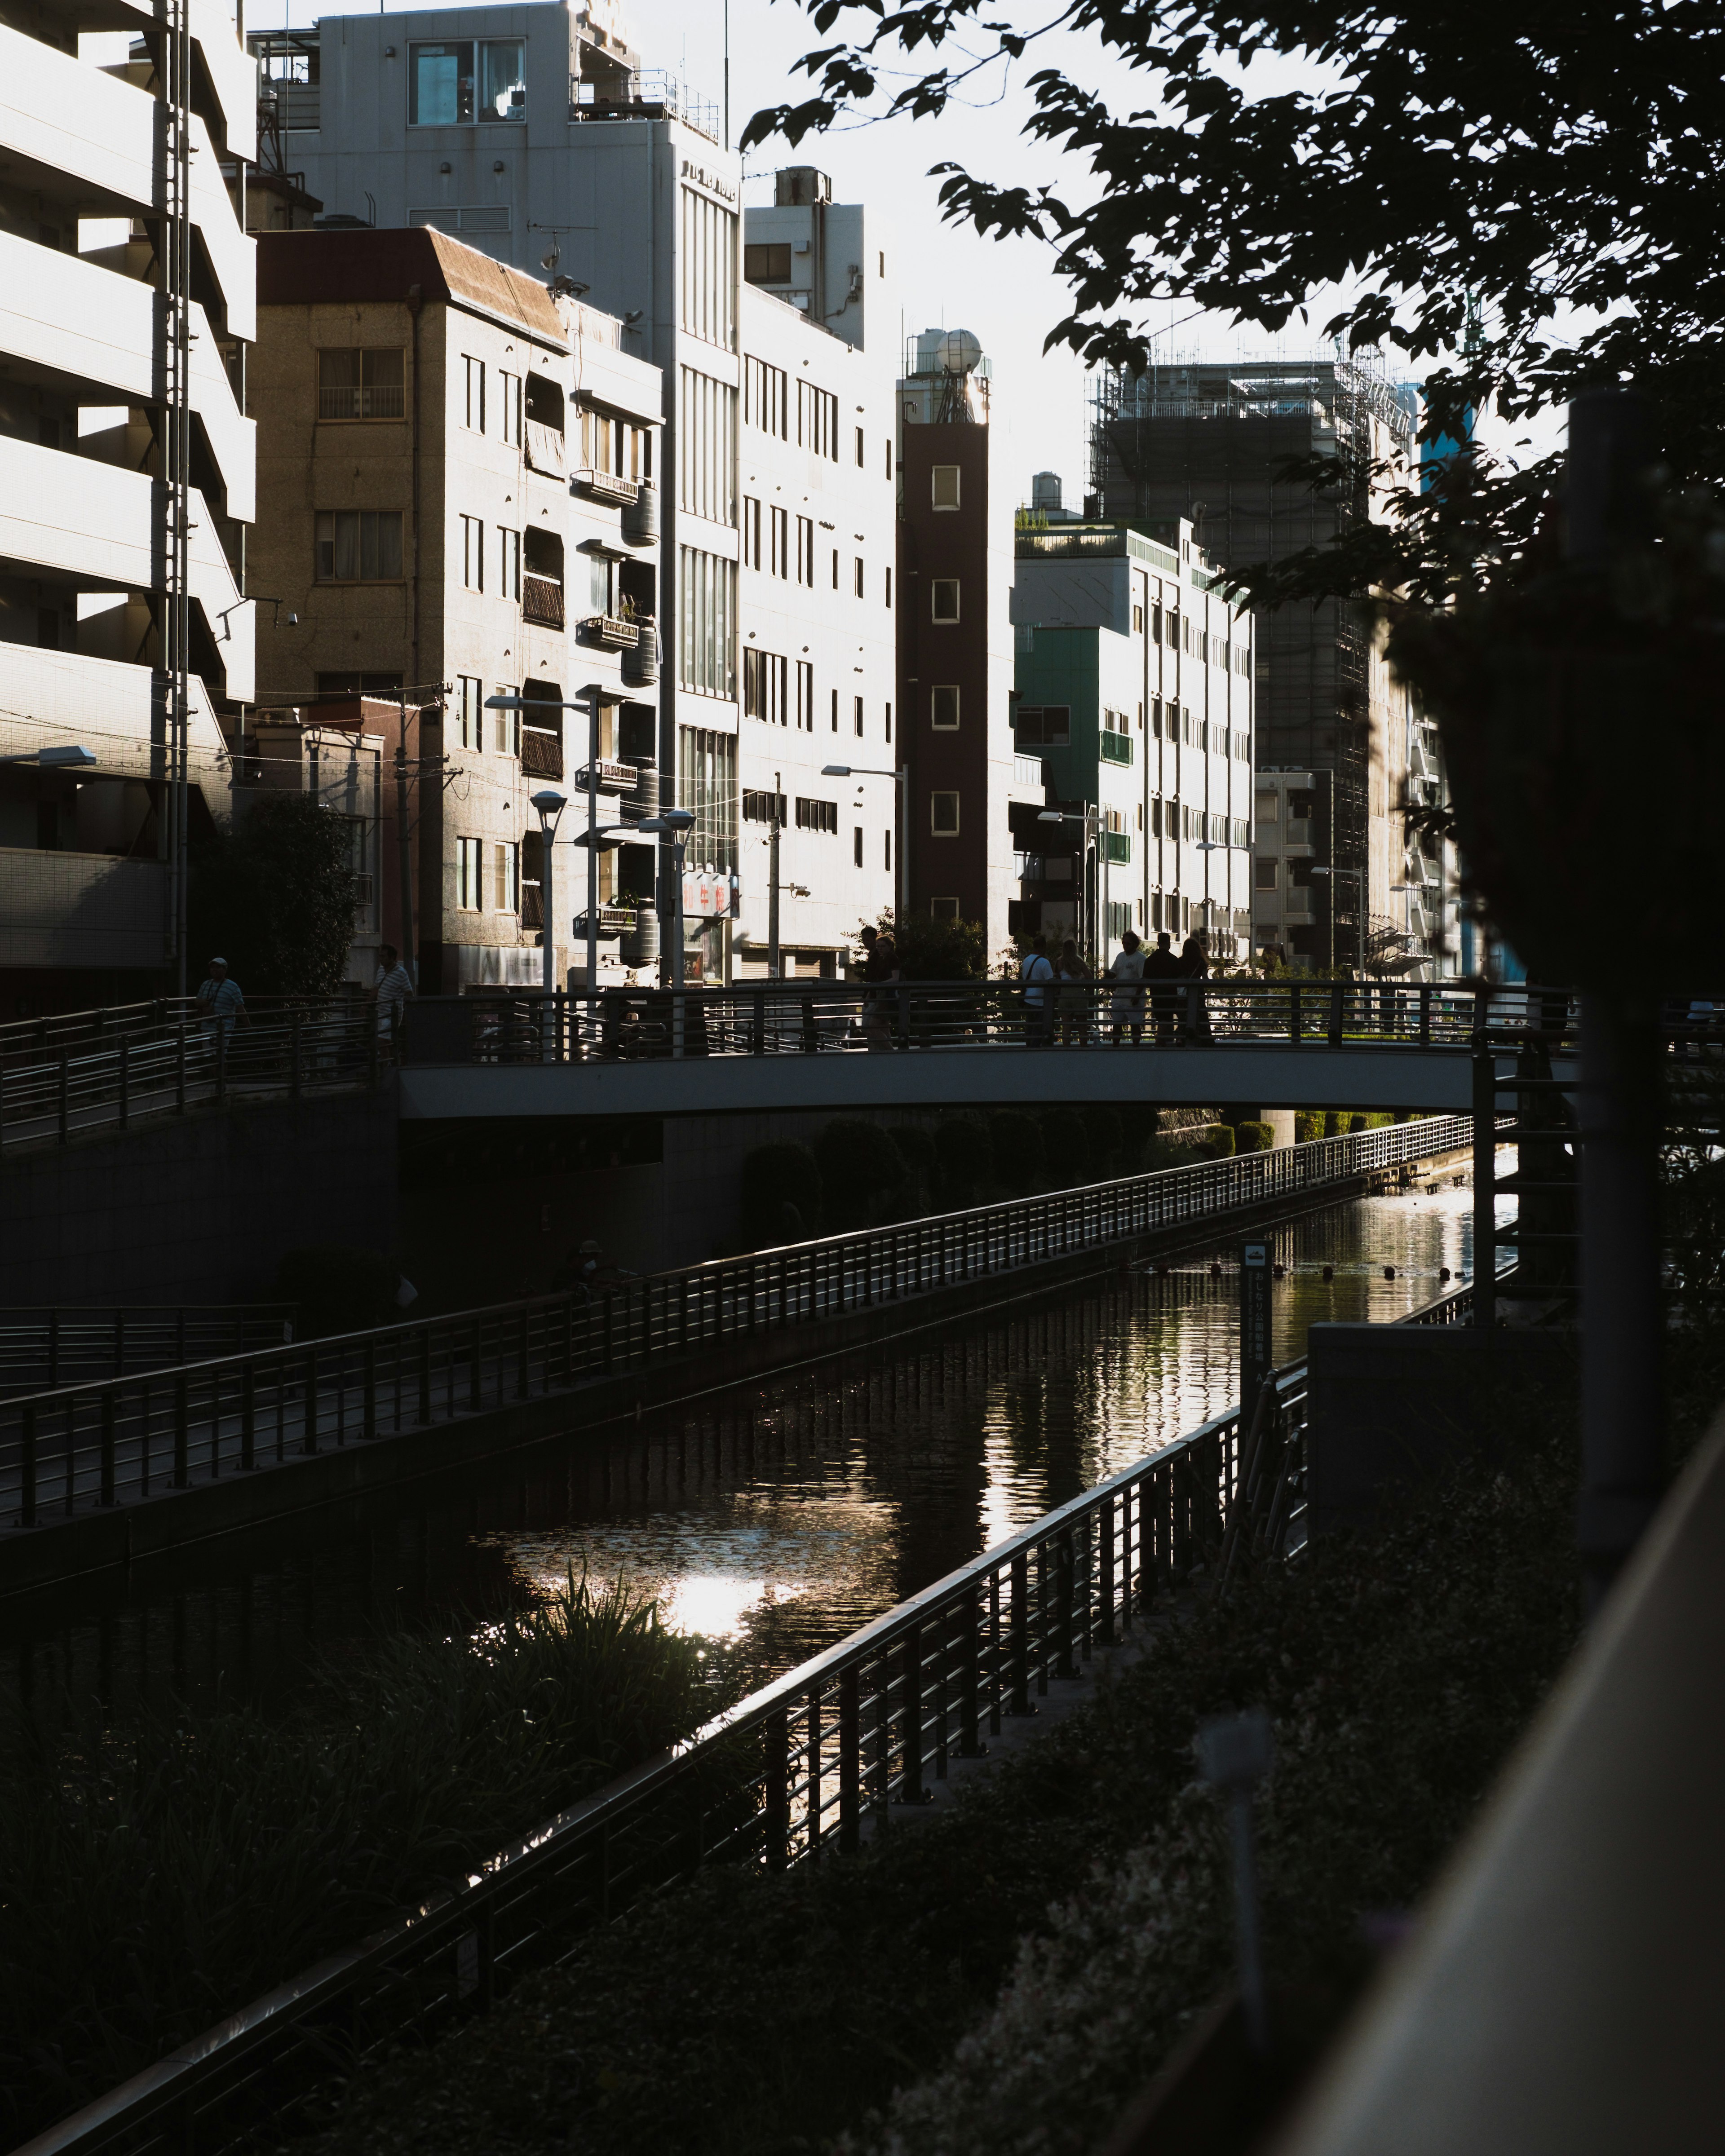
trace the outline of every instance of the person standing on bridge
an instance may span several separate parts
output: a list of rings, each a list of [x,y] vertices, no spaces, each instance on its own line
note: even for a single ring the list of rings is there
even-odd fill
[[[1183,1030],[1185,1038],[1194,1042],[1208,1042],[1212,1036],[1202,983],[1207,979],[1209,971],[1207,949],[1202,933],[1195,932],[1187,937],[1178,960],[1179,974],[1190,984],[1186,993],[1187,1017]]]
[[[400,960],[395,947],[385,943],[380,948],[380,960],[373,989],[373,1000],[377,1006],[379,1037],[395,1042],[399,1039],[406,1003],[414,992],[410,971]]]
[[[1116,983],[1111,1001],[1111,1045],[1121,1045],[1125,1028],[1130,1024],[1133,1045],[1141,1045],[1143,1029],[1144,993],[1142,984],[1147,963],[1137,933],[1127,929],[1122,937],[1122,947],[1108,966],[1108,977]]]
[[[1050,1003],[1055,970],[1046,953],[1043,937],[1033,937],[1021,964],[1020,978],[1024,987],[1026,1045],[1034,1049],[1048,1044],[1053,1013]]]
[[[225,959],[217,956],[209,960],[208,975],[196,992],[196,999],[205,1019],[210,1023],[218,1049],[224,1052],[234,1026],[246,1018],[244,998],[238,983],[230,977]]]
[[[1155,1038],[1158,1045],[1174,1045],[1178,1014],[1179,991],[1173,984],[1180,978],[1180,961],[1172,951],[1170,933],[1165,931],[1158,932],[1156,950],[1146,957],[1143,967],[1143,978],[1156,983],[1149,993],[1155,1028]]]
[[[1091,1002],[1091,973],[1075,939],[1069,938],[1062,945],[1058,973],[1063,985],[1059,993],[1062,1024],[1062,1037],[1065,1045],[1087,1045]]]

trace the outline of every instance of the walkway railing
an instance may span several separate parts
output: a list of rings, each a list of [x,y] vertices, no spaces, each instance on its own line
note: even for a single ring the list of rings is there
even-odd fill
[[[1159,1597],[1203,1569],[1213,1575],[1241,1526],[1243,1455],[1260,1456],[1266,1425],[1274,1426],[1284,1501],[1270,1507],[1258,1560],[1273,1563],[1296,1542],[1306,1391],[1304,1361],[1279,1370],[1250,1448],[1237,1406],[1084,1492],[716,1718],[686,1742],[557,1816],[485,1864],[465,1890],[441,1896],[353,1951],[328,1959],[29,2143],[17,2156],[97,2156],[97,2152],[194,2147],[212,2156],[297,2091],[491,1999],[519,1971],[557,1957],[583,1929],[616,1915],[643,1893],[716,1861],[778,1871],[847,1853],[947,1778],[952,1759],[976,1756],[1009,1717],[1029,1715],[1050,1684],[1132,1633]],[[1468,1291],[1462,1289],[1415,1319],[1465,1322]]]
[[[1568,992],[1512,987],[1291,980],[1129,984],[1102,981],[1050,983],[1041,993],[1007,980],[865,987],[854,983],[779,981],[689,990],[615,988],[548,997],[490,994],[420,999],[408,1013],[405,1060],[417,1063],[626,1061],[676,1057],[1096,1047],[1151,1048],[1224,1042],[1262,1045],[1464,1051],[1481,1025],[1538,1032],[1553,1048],[1574,1041],[1579,1006]]]
[[[177,1004],[159,1020],[160,1006],[133,1006],[112,1032],[85,1040],[28,1043],[0,1055],[0,1147],[49,1143],[129,1127],[133,1122],[239,1097],[347,1091],[373,1086],[395,1050],[388,1023],[367,1001],[254,1006],[245,1021],[229,1025]]]
[[[23,1528],[398,1432],[425,1429],[766,1332],[819,1322],[937,1289],[992,1277],[1346,1182],[1359,1175],[1471,1145],[1471,1117],[1434,1117],[757,1253],[614,1284],[594,1296],[552,1295],[371,1332],[224,1357],[207,1363],[0,1402],[0,1519]]]
[[[281,1344],[293,1339],[297,1306],[287,1303],[223,1306],[12,1307],[0,1313],[0,1392],[51,1392],[68,1386]]]

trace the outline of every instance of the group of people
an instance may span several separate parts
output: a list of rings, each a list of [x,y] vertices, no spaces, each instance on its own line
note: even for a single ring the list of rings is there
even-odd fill
[[[1129,930],[1122,937],[1122,948],[1107,967],[1106,978],[1112,984],[1107,1008],[1111,1041],[1119,1046],[1129,1030],[1134,1046],[1143,1040],[1147,995],[1157,1041],[1163,1045],[1194,1036],[1194,1027],[1183,1024],[1183,985],[1208,978],[1209,956],[1200,935],[1189,936],[1176,956],[1169,932],[1158,932],[1154,950],[1146,952],[1137,934]],[[1066,1045],[1085,1045],[1098,1013],[1091,972],[1074,938],[1061,944],[1057,961],[1050,956],[1045,938],[1034,937],[1019,966],[1024,996],[1026,1044],[1030,1046],[1049,1045],[1057,1036]]]
[[[218,955],[208,961],[206,978],[196,991],[196,1000],[218,1043],[225,1046],[237,1024],[249,1023],[244,996],[225,958]],[[382,945],[371,998],[377,1008],[379,1035],[391,1040],[399,1034],[408,1002],[416,993],[410,971],[392,944]]]

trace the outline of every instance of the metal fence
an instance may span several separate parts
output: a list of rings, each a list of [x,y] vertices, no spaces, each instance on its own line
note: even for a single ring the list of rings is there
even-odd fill
[[[1471,1117],[1429,1118],[786,1247],[615,1283],[595,1294],[548,1296],[357,1334],[285,1346],[0,1402],[0,1518],[23,1528],[381,1436],[435,1425],[770,1331],[819,1322],[928,1291],[1002,1275],[1327,1187],[1472,1143]]]
[[[297,1306],[287,1303],[223,1306],[12,1307],[0,1313],[0,1392],[39,1392],[236,1353],[292,1341]]]
[[[564,1812],[480,1866],[468,1887],[439,1897],[353,1951],[328,1959],[27,2145],[18,2156],[96,2156],[96,2152],[197,2148],[210,2156],[305,2089],[410,2034],[422,2037],[462,2011],[484,2007],[516,1972],[567,1957],[586,1929],[617,1914],[644,1892],[717,1861],[777,1871],[847,1853],[947,1778],[952,1760],[973,1756],[1061,1677],[1133,1633],[1158,1597],[1202,1570],[1224,1581],[1237,1563],[1273,1563],[1299,1542],[1306,1392],[1304,1361],[1276,1373],[1250,1421],[1237,1406],[1086,1491],[712,1721],[685,1743]],[[1415,1316],[1415,1322],[1466,1322],[1466,1288]]]
[[[1464,1050],[1483,1025],[1538,1033],[1553,1048],[1574,1043],[1578,1004],[1568,993],[1517,987],[1302,981],[1178,982],[1137,985],[1106,981],[1054,981],[1041,990],[1005,981],[863,986],[855,983],[775,981],[705,990],[619,987],[549,997],[489,994],[420,999],[408,1014],[405,1059],[411,1062],[625,1061],[689,1056],[1101,1047],[1145,1050],[1229,1042],[1273,1045]]]
[[[152,1015],[161,1006],[131,1006],[143,1018],[77,1040],[71,1036],[0,1054],[0,1147],[68,1142],[74,1137],[128,1127],[133,1120],[248,1096],[312,1094],[373,1086],[395,1050],[388,1016],[367,1002],[342,1000],[326,1004],[254,1005],[239,1024],[212,1019],[202,1008],[172,1007],[165,1020]]]

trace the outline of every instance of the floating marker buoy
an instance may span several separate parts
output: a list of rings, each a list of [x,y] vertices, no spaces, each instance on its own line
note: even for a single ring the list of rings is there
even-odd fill
[[[1451,1277],[1451,1270],[1447,1267],[1440,1267],[1439,1275],[1440,1281],[1448,1281]]]
[[[1285,1277],[1286,1269],[1281,1264],[1275,1264],[1272,1268],[1272,1276],[1276,1279],[1281,1279]]]
[[[1394,1281],[1396,1276],[1395,1268],[1392,1265],[1385,1265],[1383,1270],[1385,1281]]]
[[[1210,1276],[1214,1279],[1222,1278],[1223,1268],[1219,1262],[1213,1262],[1210,1267]]]
[[[1327,1265],[1322,1268],[1322,1280],[1327,1282],[1333,1281],[1335,1276],[1333,1266]]]

